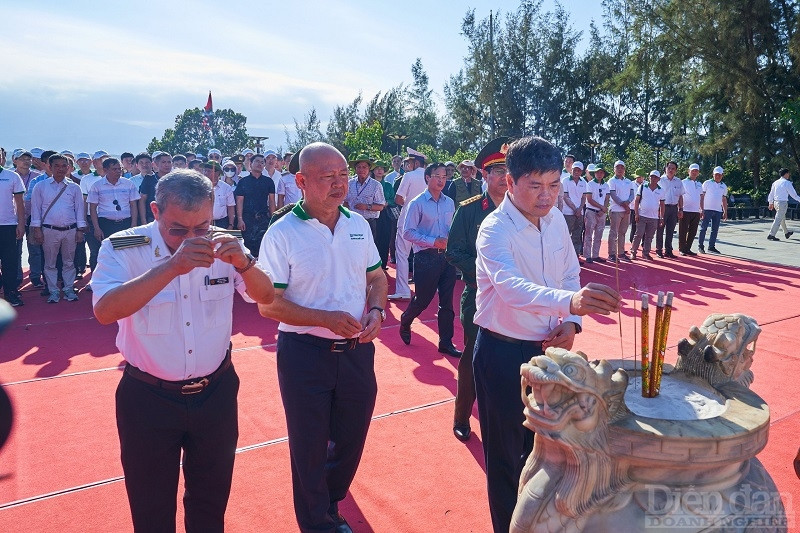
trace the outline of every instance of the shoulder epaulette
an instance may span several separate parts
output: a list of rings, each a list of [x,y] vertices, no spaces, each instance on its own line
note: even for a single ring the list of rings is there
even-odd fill
[[[211,226],[208,230],[212,233],[224,234],[233,236],[238,239],[242,239],[242,234],[241,230],[220,228],[222,227]]]
[[[150,237],[143,235],[124,235],[120,236],[114,236],[108,237],[114,250],[117,250],[149,244],[151,241]]]
[[[479,200],[482,196],[483,195],[476,195],[476,196],[466,199],[459,203],[459,206],[465,206],[475,202],[475,201]]]
[[[291,203],[283,206],[275,211],[269,221],[269,227],[273,224],[278,220],[288,213],[295,207],[296,203]]]

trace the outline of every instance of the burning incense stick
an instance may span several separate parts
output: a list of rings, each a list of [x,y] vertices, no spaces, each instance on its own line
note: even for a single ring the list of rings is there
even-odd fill
[[[648,350],[649,318],[648,295],[642,293],[641,328],[641,355],[642,359],[641,370],[642,396],[648,398],[649,382],[649,367]]]
[[[656,396],[660,390],[661,381],[663,370],[664,359],[667,343],[667,339],[671,315],[672,305],[674,295],[672,292],[668,292],[666,296],[666,304],[664,310],[660,340],[659,345],[658,362],[655,368],[655,381],[654,386],[655,392],[653,396]]]
[[[657,364],[663,325],[664,301],[664,293],[659,291],[658,296],[656,313],[654,326],[652,350],[652,359],[650,367],[648,389],[648,393],[647,397],[652,398],[655,396],[655,386],[656,368]]]

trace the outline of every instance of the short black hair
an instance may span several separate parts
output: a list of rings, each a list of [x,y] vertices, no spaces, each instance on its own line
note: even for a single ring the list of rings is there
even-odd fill
[[[787,168],[781,168],[779,171],[779,176],[782,177],[790,172]]]
[[[199,167],[203,164],[202,160],[198,158],[196,158],[189,162],[188,163],[188,168],[193,170]]]
[[[676,169],[678,167],[678,163],[673,160],[671,160],[666,163],[665,168],[666,168],[671,164],[675,165]]]
[[[167,152],[161,152],[153,161],[157,163],[162,159],[165,157],[170,158],[168,159],[172,160],[172,155]]]
[[[187,158],[183,155],[182,154],[178,154],[174,156],[173,155],[172,160],[173,162],[180,161],[187,162]]]
[[[107,170],[111,166],[115,164],[120,164],[120,162],[118,159],[109,157],[102,162],[103,169]]]
[[[134,163],[138,163],[140,160],[145,159],[149,159],[152,163],[152,158],[150,154],[146,152],[142,152],[137,155],[136,155],[134,159]]]
[[[532,136],[519,139],[511,144],[506,155],[506,164],[508,172],[515,183],[524,175],[531,173],[541,174],[552,171],[560,171],[562,167],[562,160],[560,152],[552,143],[538,136]]]
[[[127,158],[134,158],[134,155],[130,152],[123,152],[120,156],[120,160]]]
[[[49,156],[47,161],[49,165],[52,165],[55,161],[59,160],[63,160],[68,162],[67,157],[61,154],[54,154]]]
[[[443,163],[439,162],[435,162],[427,165],[425,169],[424,174],[426,178],[430,177],[435,170],[439,168],[444,168],[446,165]]]
[[[564,159],[569,158],[573,159],[574,162],[576,159],[576,157],[572,154],[566,154],[564,157]]]

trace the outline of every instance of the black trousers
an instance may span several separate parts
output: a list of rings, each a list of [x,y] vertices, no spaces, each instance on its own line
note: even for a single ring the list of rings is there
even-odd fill
[[[691,250],[692,244],[696,236],[700,221],[700,212],[688,212],[684,211],[682,217],[679,222],[679,251],[684,253]]]
[[[457,390],[454,407],[454,423],[459,424],[466,424],[469,420],[476,397],[472,361],[478,328],[473,321],[476,310],[476,295],[477,289],[466,285],[462,294],[460,304],[460,320],[463,327],[465,348],[457,366]]]
[[[94,226],[92,222],[91,217],[87,217],[87,226],[85,236],[86,245],[88,246],[89,250],[88,265],[93,272],[96,267],[98,254],[101,244],[94,236]]]
[[[676,203],[675,205],[665,205],[664,216],[664,226],[659,225],[656,232],[656,248],[658,252],[663,250],[667,253],[673,253],[673,240],[675,232],[675,229],[678,223],[678,207]],[[666,234],[666,243],[665,240],[665,232]]]
[[[174,532],[176,528],[176,503],[181,454],[183,450],[185,528],[187,532],[224,531],[224,516],[230,491],[238,432],[237,401],[239,378],[232,366],[212,381],[206,389],[194,395],[184,395],[177,391],[168,391],[135,379],[124,373],[116,392],[116,413],[125,483],[135,531],[140,532]]]
[[[104,239],[109,237],[115,233],[132,227],[132,220],[130,217],[116,221],[108,218],[98,217],[98,223],[103,234]],[[96,258],[95,263],[96,265]]]
[[[229,218],[226,216],[219,219],[214,219],[213,224],[214,226],[219,227],[225,229],[230,225]]]
[[[444,253],[440,253],[434,248],[415,252],[414,259],[414,270],[415,294],[408,306],[401,316],[401,325],[408,326],[428,307],[437,291],[439,296],[438,320],[439,345],[451,345],[454,332],[454,323],[453,295],[456,278],[456,268],[446,261]]]
[[[339,501],[345,498],[359,465],[375,405],[377,386],[374,370],[374,343],[361,343],[353,350],[334,352],[310,343],[308,335],[279,332],[277,346],[277,365],[279,385],[287,422],[291,466],[294,509],[300,532],[334,532],[335,523],[331,515],[337,511]]]
[[[17,278],[19,266],[19,256],[17,253],[16,225],[0,225],[0,268],[2,268],[2,282],[4,293],[6,299],[11,295],[16,293],[18,284]]]
[[[376,244],[381,260],[382,268],[387,268],[390,246],[390,240],[392,236],[392,225],[395,224],[395,232],[396,230],[396,221],[393,221],[388,214],[388,208],[384,208],[381,212],[377,220]]]
[[[540,345],[528,344],[522,345],[509,343],[491,336],[483,330],[479,330],[476,341],[473,363],[479,418],[485,458],[489,504],[494,533],[507,533],[516,503],[519,479],[526,460],[532,450],[534,433],[522,425],[525,418],[523,411],[524,407],[521,399],[520,366],[532,357],[543,353]]]

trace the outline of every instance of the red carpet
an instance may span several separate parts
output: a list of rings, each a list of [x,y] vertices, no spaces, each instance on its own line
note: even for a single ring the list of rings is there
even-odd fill
[[[36,291],[26,291],[16,324],[5,334],[0,351],[0,377],[15,404],[17,419],[12,437],[0,456],[0,523],[5,531],[109,532],[131,530],[116,434],[113,397],[122,359],[114,345],[116,326],[101,327],[92,317],[89,293],[81,293],[81,301],[47,305]],[[437,354],[434,305],[414,324],[412,346],[403,345],[397,333],[397,319],[407,304],[392,305],[377,344],[378,400],[362,463],[349,495],[341,507],[356,532],[490,531],[478,422],[471,420],[476,433],[466,445],[456,441],[451,432],[456,360]],[[622,355],[633,358],[634,330],[632,300],[637,292],[675,291],[676,301],[671,323],[667,361],[675,361],[675,344],[712,312],[742,312],[755,316],[763,329],[757,348],[753,389],[770,404],[772,419],[770,443],[759,456],[781,489],[788,507],[800,497],[799,484],[792,467],[800,432],[800,381],[794,376],[800,355],[792,349],[800,318],[795,302],[800,284],[800,270],[725,258],[708,257],[619,265],[619,287],[626,300],[622,318]],[[239,447],[227,520],[229,531],[294,530],[285,423],[277,385],[275,359],[276,323],[259,317],[256,308],[236,300],[234,327],[234,362],[241,378]],[[618,358],[621,351],[617,316],[584,318],[584,330],[574,346],[594,358]],[[615,266],[595,263],[583,269],[582,283],[597,281],[617,287]],[[455,341],[460,347],[463,333],[457,323]]]

